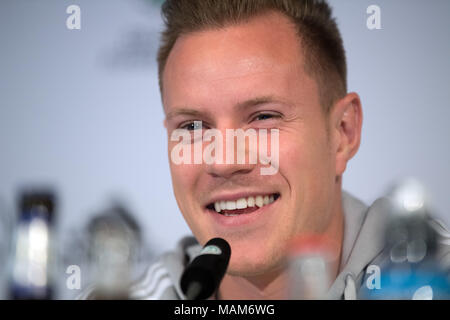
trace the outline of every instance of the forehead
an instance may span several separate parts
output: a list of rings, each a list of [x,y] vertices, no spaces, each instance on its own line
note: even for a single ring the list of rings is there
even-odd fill
[[[247,22],[218,29],[210,29],[196,32],[181,36],[176,42],[168,58],[163,76],[163,100],[165,107],[182,102],[181,99],[208,97],[215,92],[226,92],[235,95],[239,95],[237,87],[244,86],[243,90],[258,87],[264,91],[263,86],[271,86],[282,85],[292,77],[306,78],[304,71],[304,58],[302,54],[301,42],[294,25],[289,19],[280,13],[270,12],[252,19]]]

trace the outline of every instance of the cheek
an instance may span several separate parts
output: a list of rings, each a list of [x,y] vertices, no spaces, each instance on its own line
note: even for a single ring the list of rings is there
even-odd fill
[[[316,157],[310,145],[304,142],[304,138],[302,136],[293,134],[283,136],[280,140],[280,172],[288,181],[291,186],[298,183],[298,179],[304,179],[309,174],[310,170],[316,162]]]
[[[283,137],[282,143],[280,143],[280,173],[287,182],[291,199],[290,206],[296,219],[304,220],[300,225],[312,223],[309,220],[321,219],[321,214],[316,214],[322,210],[319,208],[330,195],[330,189],[334,181],[333,169],[326,135],[318,130],[309,130],[310,134],[299,133],[295,134],[291,133]],[[299,215],[298,212],[304,213]]]
[[[176,201],[181,213],[183,216],[189,227],[200,242],[203,239],[201,231],[206,229],[203,225],[203,220],[198,218],[198,209],[195,192],[199,174],[198,169],[199,166],[189,165],[181,165],[171,164],[170,167],[171,171],[173,188]]]
[[[189,157],[191,160],[193,155],[188,153],[188,159],[184,158],[184,152],[190,149],[184,149],[185,145],[180,142],[169,142],[168,149],[168,157],[171,175],[174,188],[176,193],[179,189],[184,190],[191,190],[190,185],[191,187],[195,180],[196,170],[195,165],[191,164],[186,164],[183,162],[189,161]],[[192,146],[189,147],[192,149]],[[176,157],[173,159],[171,158]]]
[[[322,176],[324,170],[328,170],[331,158],[330,157],[329,145],[325,130],[318,130],[319,123],[316,127],[304,128],[304,130],[295,132],[293,131],[283,133],[285,134],[280,134],[280,168],[285,168],[284,173],[289,176],[300,176],[304,178],[317,175]],[[319,125],[323,128],[323,123]]]
[[[193,192],[195,184],[197,180],[197,170],[199,170],[192,165],[185,165],[181,164],[179,165],[171,163],[170,168],[171,173],[174,192],[176,198],[182,210],[185,203],[180,199],[185,199],[193,197]]]
[[[200,205],[198,199],[201,192],[199,187],[202,174],[201,170],[202,166],[200,165],[178,165],[172,164],[171,167],[174,195],[181,213],[190,228],[199,241],[206,239],[204,235],[205,230],[210,230],[207,227],[207,220],[203,219]]]

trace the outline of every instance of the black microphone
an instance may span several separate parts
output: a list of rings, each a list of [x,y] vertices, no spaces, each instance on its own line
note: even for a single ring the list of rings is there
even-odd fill
[[[180,283],[181,288],[188,300],[200,300],[209,298],[218,288],[226,272],[231,254],[231,248],[226,240],[219,238],[214,238],[207,242],[200,253],[187,267],[183,273]]]

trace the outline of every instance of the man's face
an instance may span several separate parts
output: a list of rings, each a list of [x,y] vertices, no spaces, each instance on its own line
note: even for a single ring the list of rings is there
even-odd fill
[[[247,23],[218,30],[210,30],[184,35],[178,39],[168,59],[163,77],[163,96],[169,140],[168,146],[169,156],[177,142],[169,141],[174,129],[189,128],[194,121],[202,121],[203,129],[214,128],[220,130],[225,138],[225,129],[279,129],[279,169],[275,175],[260,175],[261,164],[174,164],[169,158],[175,196],[183,216],[199,242],[203,244],[213,237],[222,237],[230,243],[232,250],[229,273],[250,276],[276,270],[282,262],[285,247],[289,240],[301,233],[320,232],[326,229],[331,219],[336,187],[336,167],[332,144],[328,134],[328,121],[322,110],[316,81],[305,73],[302,49],[294,27],[287,18],[279,14],[273,13],[253,19]],[[214,202],[232,201],[258,196],[272,195],[275,201],[262,207],[254,206],[238,212],[245,212],[236,216],[232,210],[218,213],[214,210]]]

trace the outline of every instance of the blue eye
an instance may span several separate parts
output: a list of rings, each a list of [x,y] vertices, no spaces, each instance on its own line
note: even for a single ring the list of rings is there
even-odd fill
[[[280,116],[278,115],[267,113],[263,113],[258,115],[253,119],[256,120],[263,120],[261,121],[268,120],[274,118],[276,118]]]
[[[202,121],[192,121],[187,123],[186,123],[180,126],[181,129],[185,129],[191,131],[195,130],[202,129]]]
[[[260,116],[259,114],[256,118],[256,119],[261,120],[266,120],[272,118],[272,115],[266,114],[261,114]]]

